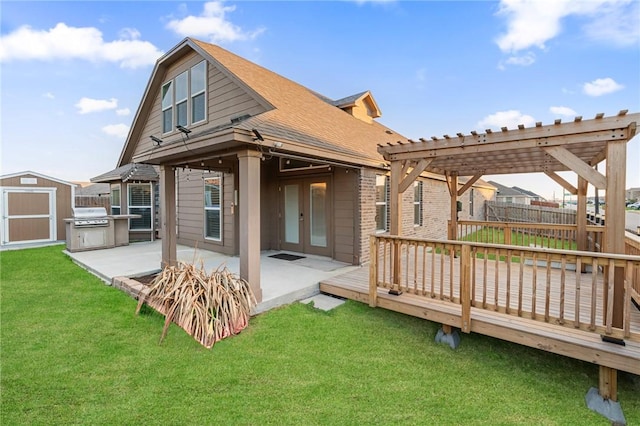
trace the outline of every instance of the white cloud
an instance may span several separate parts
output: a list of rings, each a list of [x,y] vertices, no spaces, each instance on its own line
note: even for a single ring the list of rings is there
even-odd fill
[[[511,56],[504,61],[499,64],[498,68],[502,70],[505,69],[505,65],[528,66],[532,65],[535,61],[536,57],[534,52],[528,52],[523,55],[515,55]]]
[[[508,110],[494,113],[485,117],[477,123],[477,128],[481,130],[488,129],[499,129],[503,127],[506,127],[510,129],[515,129],[519,124],[523,124],[526,128],[535,125],[535,119],[531,116],[523,114],[517,110]]]
[[[570,117],[574,117],[578,114],[572,109],[568,107],[560,106],[553,106],[549,108],[549,110],[552,114]]]
[[[202,12],[199,16],[187,16],[181,19],[174,19],[168,22],[167,28],[184,37],[189,36],[201,37],[206,38],[215,43],[252,39],[256,37],[264,31],[264,27],[251,32],[247,32],[227,19],[226,14],[235,10],[235,6],[224,6],[223,1],[212,1],[204,4],[204,8]]]
[[[615,92],[624,88],[624,86],[618,83],[611,78],[601,78],[595,80],[591,82],[584,83],[583,88],[584,93],[590,96],[596,97]]]
[[[78,59],[96,62],[104,61],[117,63],[123,68],[135,68],[154,64],[162,52],[149,42],[139,40],[139,31],[128,29],[124,30],[123,38],[109,42],[104,42],[101,31],[93,27],[71,27],[59,22],[55,27],[48,30],[37,30],[27,26],[23,26],[11,33],[0,37],[0,62],[6,62],[14,60],[41,60]]]
[[[580,16],[588,20],[584,28],[585,32],[593,38],[629,44],[631,39],[637,41],[640,33],[637,3],[630,0],[591,0],[587,1],[561,0],[546,1],[542,0],[502,0],[497,15],[505,18],[507,22],[507,31],[498,37],[496,43],[502,52],[511,53],[534,47],[545,49],[545,43],[560,34],[562,30],[562,20],[569,16]]]
[[[128,108],[121,108],[123,109],[118,109],[116,110],[116,114],[119,116],[128,116],[130,113],[130,109]]]
[[[129,126],[125,124],[113,124],[102,127],[102,131],[106,134],[112,136],[122,139],[124,139],[127,137],[129,130]]]
[[[117,108],[117,99],[113,98],[106,100],[93,99],[84,97],[78,101],[74,106],[78,108],[78,114],[84,114],[103,111]]]
[[[43,97],[50,99],[55,99],[55,95],[54,94],[50,92],[47,92],[43,94]]]

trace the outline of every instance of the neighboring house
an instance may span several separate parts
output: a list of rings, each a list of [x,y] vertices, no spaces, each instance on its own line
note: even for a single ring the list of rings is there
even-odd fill
[[[89,207],[100,206],[104,207],[110,212],[110,185],[106,183],[76,182],[72,182],[76,184],[75,199],[75,207]]]
[[[147,241],[155,239],[156,234],[159,230],[159,219],[158,172],[154,166],[147,164],[126,164],[104,174],[91,178],[91,182],[107,184],[106,192],[110,195],[110,209],[109,214],[114,215],[135,214],[142,217],[129,220],[129,240],[133,242],[138,241]]]
[[[631,200],[640,201],[640,187],[635,187],[637,188],[631,188],[627,190],[626,191],[626,198],[627,200]]]
[[[371,93],[367,91],[335,101],[214,45],[187,38],[158,60],[149,81],[117,166],[143,163],[159,165],[163,224],[163,263],[175,262],[175,243],[194,245],[201,248],[240,256],[240,274],[251,283],[260,300],[259,273],[259,250],[282,250],[326,256],[351,264],[361,264],[369,260],[369,235],[389,231],[389,167],[377,150],[378,145],[407,139],[376,121],[381,112]],[[451,202],[443,176],[424,174],[404,193],[402,211],[408,234],[421,237],[445,238]],[[479,180],[459,198],[463,203],[460,219],[484,218],[484,201],[493,198],[495,188]]]
[[[75,184],[30,171],[16,173],[0,176],[0,214],[2,218],[2,223],[0,227],[0,242],[2,246],[21,243],[62,241],[66,239],[66,232],[64,219],[72,217],[74,204],[75,190]]]
[[[494,181],[487,182],[496,188],[495,201],[507,203],[526,204],[531,204],[531,201],[543,201],[544,198],[530,191],[525,190],[516,186],[512,187],[507,187]]]

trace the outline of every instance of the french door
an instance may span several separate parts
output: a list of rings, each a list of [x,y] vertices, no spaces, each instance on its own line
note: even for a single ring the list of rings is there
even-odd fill
[[[296,180],[288,180],[282,181],[280,186],[281,200],[281,247],[285,250],[325,256],[331,256],[331,243],[330,239],[331,215],[329,179],[325,177],[318,178],[308,178]]]

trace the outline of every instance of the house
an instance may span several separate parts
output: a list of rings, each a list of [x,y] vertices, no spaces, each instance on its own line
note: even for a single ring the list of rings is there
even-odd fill
[[[153,240],[159,231],[158,184],[158,172],[154,166],[147,164],[132,164],[127,164],[95,177],[91,178],[91,182],[108,185],[107,192],[110,196],[110,215],[132,214],[140,215],[140,218],[129,219],[129,241],[146,241]]]
[[[261,300],[259,259],[261,250],[282,250],[330,257],[336,260],[357,265],[369,261],[369,235],[389,231],[389,166],[378,151],[378,145],[408,139],[376,121],[381,111],[371,92],[365,91],[336,100],[328,98],[217,46],[187,37],[156,62],[120,157],[118,167],[140,167],[143,163],[157,166],[159,171],[163,264],[175,263],[177,243],[240,256],[240,275],[251,284],[257,299]],[[402,203],[403,219],[412,236],[440,238],[446,230],[449,205],[449,188],[443,176],[418,172],[412,190],[405,191]],[[484,200],[493,199],[495,189],[482,181],[461,182],[461,218],[484,218]]]
[[[511,187],[507,187],[494,181],[487,182],[496,188],[496,201],[499,202],[521,204],[531,204],[531,201],[543,201],[544,198],[530,191],[515,186]]]
[[[629,200],[640,201],[640,187],[635,187],[633,188],[629,188],[626,192],[626,199]]]
[[[72,210],[74,206],[75,187],[73,183],[31,171],[24,171],[0,176],[0,190],[3,194],[0,198],[0,214],[2,218],[2,223],[0,227],[0,246],[8,246],[13,244],[43,242],[54,242],[66,239],[66,232],[64,219],[72,217]]]

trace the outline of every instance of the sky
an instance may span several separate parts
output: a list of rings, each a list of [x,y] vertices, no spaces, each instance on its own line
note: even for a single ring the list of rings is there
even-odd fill
[[[370,89],[383,114],[377,121],[412,139],[490,129],[529,127],[539,121],[546,125],[558,118],[570,122],[577,115],[589,120],[599,113],[611,116],[624,109],[640,113],[640,0],[624,0],[382,1],[186,1],[40,1],[0,1],[0,176],[28,170],[67,181],[84,181],[114,169],[156,60],[187,36],[217,44],[334,100]],[[562,188],[543,174],[484,176],[507,186],[519,186],[549,198],[562,198]],[[626,187],[640,187],[640,136],[628,142]],[[561,174],[573,185],[577,184],[575,173]]]

